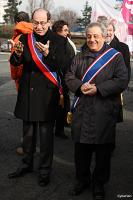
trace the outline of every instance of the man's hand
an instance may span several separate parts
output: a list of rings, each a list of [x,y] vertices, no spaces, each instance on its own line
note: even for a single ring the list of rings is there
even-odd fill
[[[18,55],[16,56],[21,57],[22,53],[23,53],[23,49],[24,45],[19,41],[18,42],[14,44],[14,52]]]
[[[88,82],[85,83],[81,86],[81,90],[84,95],[88,95],[92,96],[96,94],[97,93],[97,89],[95,85],[96,84],[91,84]]]
[[[47,45],[46,43],[45,45],[40,42],[36,42],[36,46],[42,54],[46,57],[49,53],[49,45],[50,41],[47,41]]]

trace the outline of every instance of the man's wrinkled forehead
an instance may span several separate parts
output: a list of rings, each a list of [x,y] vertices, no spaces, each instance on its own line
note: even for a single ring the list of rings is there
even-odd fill
[[[88,28],[86,33],[88,34],[86,35],[94,35],[95,34],[102,35],[102,31],[100,27],[96,26]]]
[[[33,20],[42,21],[47,21],[47,12],[44,10],[38,10],[34,13],[33,18]]]

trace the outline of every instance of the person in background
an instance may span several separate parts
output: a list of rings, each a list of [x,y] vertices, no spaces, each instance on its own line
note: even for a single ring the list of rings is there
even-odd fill
[[[31,32],[33,31],[33,27],[31,22],[30,24],[30,19],[28,13],[24,12],[25,11],[21,11],[17,13],[14,17],[15,27],[14,27],[12,39],[8,41],[12,44],[11,54],[12,52],[13,54],[14,48],[13,49],[14,43],[18,42],[19,39],[22,34],[32,33]],[[11,78],[14,80],[15,80],[16,85],[16,89],[18,90],[20,78],[22,74],[22,70],[23,66],[21,65],[17,68],[12,65],[10,65],[11,74]]]
[[[107,31],[106,42],[113,48],[114,48],[122,54],[125,62],[125,64],[128,70],[128,81],[130,81],[131,72],[130,59],[130,54],[128,45],[120,41],[119,40],[116,36],[115,33],[115,27],[112,21],[109,20],[106,22],[105,23],[107,27]]]
[[[63,91],[62,86],[60,82],[60,78],[57,60],[57,55],[59,58],[57,46],[54,45],[58,43],[56,43],[56,39],[53,34],[49,28],[51,24],[51,17],[50,13],[46,10],[39,8],[34,11],[32,15],[33,33],[25,34],[21,35],[18,42],[14,46],[14,51],[10,58],[10,62],[12,65],[17,67],[21,64],[23,64],[23,69],[22,74],[19,85],[18,92],[17,100],[14,113],[16,117],[25,121],[25,134],[31,138],[31,144],[29,148],[24,154],[21,162],[17,169],[13,172],[8,174],[9,179],[14,178],[21,177],[27,174],[32,172],[34,168],[34,154],[36,146],[37,133],[37,129],[39,129],[40,141],[40,154],[38,173],[38,182],[39,186],[46,186],[50,181],[51,172],[52,170],[54,134],[53,130],[54,128],[56,112],[57,112],[58,104],[63,104],[62,99]]]
[[[109,19],[105,16],[99,16],[97,20],[98,23],[102,23],[107,29],[107,33],[106,40],[107,44],[108,44],[113,48],[114,48],[118,51],[122,53],[126,66],[128,70],[128,79],[130,82],[131,71],[130,58],[130,54],[128,45],[123,42],[119,41],[119,40],[115,34],[115,26],[113,22],[113,20],[107,20]]]
[[[107,28],[107,32],[106,41],[112,48],[114,48],[121,53],[124,59],[124,61],[128,71],[128,82],[129,84],[131,73],[130,58],[130,54],[128,45],[122,42],[121,43],[117,37],[116,38],[115,31],[115,27],[112,21],[108,20],[104,22],[106,23],[105,24]],[[119,105],[120,109],[118,110],[120,110],[117,122],[123,122],[123,96],[121,93],[118,98],[119,100]]]
[[[86,29],[86,41],[87,47],[80,53],[76,55],[68,72],[65,77],[66,84],[71,91],[76,94],[73,108],[73,115],[71,129],[75,152],[74,154],[76,175],[76,182],[70,192],[71,195],[79,195],[92,184],[92,192],[94,200],[105,200],[104,184],[108,182],[110,177],[111,159],[112,148],[114,147],[117,121],[117,116],[119,112],[118,101],[118,96],[123,90],[127,88],[128,82],[128,73],[122,55],[117,51],[106,44],[105,40],[107,33],[106,27],[98,23],[90,23]],[[90,169],[93,152],[95,155],[95,165],[93,169]]]
[[[19,41],[20,36],[23,34],[31,33],[33,31],[33,27],[31,22],[30,24],[30,19],[28,13],[27,13],[23,11],[19,11],[14,17],[15,27],[14,27],[12,39],[8,41],[12,44],[11,53],[11,55],[14,51],[14,47],[13,49],[15,43]],[[16,67],[11,64],[10,65],[11,78],[15,81],[17,91],[18,91],[20,79],[21,79],[23,67],[23,64],[22,64],[16,68]],[[24,153],[23,148],[23,144],[24,146],[25,144],[25,149],[28,149],[28,145],[30,141],[30,138],[25,136],[25,123],[23,120],[23,131],[22,144],[18,147],[17,146],[16,152],[18,155],[22,155]],[[23,143],[24,141],[26,143],[24,144]]]
[[[69,32],[69,27],[67,22],[63,20],[57,20],[59,21],[55,21],[52,27],[52,31],[56,34],[57,39],[57,43],[59,44],[58,40],[60,40],[60,44],[62,42],[61,46],[63,46],[63,50],[62,48],[59,49],[60,53],[60,57],[58,59],[58,66],[60,69],[60,73],[62,74],[62,78],[64,93],[64,107],[58,106],[58,108],[55,125],[55,136],[65,139],[69,138],[65,135],[64,131],[64,127],[66,123],[66,118],[68,110],[69,112],[70,106],[70,98],[68,93],[68,89],[64,81],[64,77],[68,69],[71,64],[71,62],[76,53],[76,48],[73,42],[68,38]],[[62,54],[64,55],[66,56],[62,56]]]

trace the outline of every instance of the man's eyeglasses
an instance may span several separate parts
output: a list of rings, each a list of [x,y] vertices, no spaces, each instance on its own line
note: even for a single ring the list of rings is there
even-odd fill
[[[41,26],[45,26],[48,22],[40,21],[42,22],[34,21],[33,22],[33,26],[38,26],[40,23]]]

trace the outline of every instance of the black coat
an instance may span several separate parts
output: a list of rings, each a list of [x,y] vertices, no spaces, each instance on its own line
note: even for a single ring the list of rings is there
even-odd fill
[[[66,83],[70,90],[80,97],[77,105],[73,112],[72,131],[72,135],[74,142],[93,144],[115,143],[115,136],[116,124],[119,111],[119,106],[118,97],[121,92],[127,87],[128,81],[128,76],[127,69],[124,62],[123,58],[121,54],[116,55],[115,59],[112,61],[103,69],[100,72],[93,81],[97,87],[97,91],[96,95],[92,96],[84,95],[80,92],[80,88],[82,84],[81,78],[90,64],[95,60],[95,54],[86,49],[85,51],[80,53],[76,55],[72,63],[70,71],[66,75],[65,79]],[[105,45],[104,49],[99,53],[103,53],[105,49],[109,49],[109,45]]]
[[[125,63],[128,70],[128,81],[130,81],[131,72],[130,59],[130,54],[128,45],[124,43],[119,41],[119,40],[115,35],[114,37],[110,44],[111,47],[116,49],[118,51],[122,53],[124,60]]]
[[[124,61],[126,65],[128,72],[128,83],[130,80],[131,73],[130,58],[130,54],[128,45],[124,43],[119,41],[119,40],[115,35],[114,37],[110,44],[111,47],[114,48],[121,53],[124,59]],[[121,95],[118,97],[119,101],[119,109],[120,107],[119,112],[118,120],[116,121],[120,122],[123,122],[123,107],[122,102]]]
[[[121,53],[124,59],[124,61],[128,71],[128,83],[130,80],[131,73],[130,58],[130,54],[128,45],[124,43],[119,41],[119,40],[115,35],[114,37],[110,44],[109,45],[113,48],[114,48]],[[123,107],[122,103],[121,94],[118,96],[118,100],[119,104],[118,103],[119,110],[119,114],[117,120],[117,122],[123,122]],[[82,50],[85,50],[87,48],[87,44],[86,43],[82,46]]]
[[[59,91],[57,87],[51,81],[46,78],[38,68],[33,60],[28,46],[27,35],[22,35],[20,39],[24,46],[24,49],[23,54],[21,58],[18,58],[15,53],[13,53],[10,59],[11,64],[15,66],[17,66],[21,64],[19,63],[23,64],[23,71],[19,87],[17,101],[15,109],[15,116],[26,121],[54,121],[59,101]],[[44,44],[46,44],[49,39],[50,41],[50,52],[48,56],[47,57],[43,57],[43,61],[48,64],[49,67],[50,65],[51,71],[55,71],[59,74],[57,75],[60,76],[60,72],[61,64],[59,67],[58,59],[60,56],[63,60],[64,68],[68,66],[69,60],[65,59],[66,55],[64,47],[64,43],[66,43],[65,38],[61,40],[61,39],[56,38],[50,30],[48,30],[48,32],[43,36],[39,36],[35,33],[36,40],[43,43]]]

